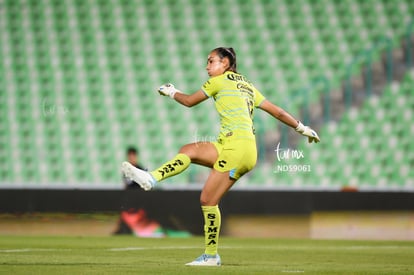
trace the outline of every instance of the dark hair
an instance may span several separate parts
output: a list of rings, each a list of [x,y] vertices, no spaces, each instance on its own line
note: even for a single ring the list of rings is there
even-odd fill
[[[133,146],[129,146],[126,151],[127,155],[132,154],[138,154],[138,150],[134,147]]]
[[[229,60],[229,68],[225,70],[227,71],[231,71],[237,73],[237,72],[236,53],[232,47],[227,48],[225,47],[219,47],[215,49],[211,52],[216,52],[221,59],[225,58],[226,56]]]

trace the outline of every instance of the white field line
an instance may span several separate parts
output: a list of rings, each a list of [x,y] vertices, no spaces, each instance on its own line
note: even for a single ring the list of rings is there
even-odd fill
[[[21,249],[0,249],[0,253],[13,253],[30,252],[42,252],[59,251],[71,251],[71,249],[61,249],[53,248],[49,249],[35,248],[23,248]]]
[[[389,250],[404,249],[414,249],[414,247],[412,246],[384,245],[386,246],[376,245],[358,245],[354,246],[323,246],[319,247],[297,246],[220,246],[220,249],[233,249],[242,250],[246,249],[263,250],[360,250],[383,249]],[[122,247],[103,249],[107,251],[118,252],[129,251],[152,250],[178,250],[197,249],[201,249],[203,246],[160,246],[156,247]],[[0,249],[0,253],[12,253],[35,252],[48,252],[53,251],[60,252],[77,250],[75,249],[44,248],[22,248],[20,249]]]
[[[241,250],[245,249],[264,250],[360,250],[383,249],[387,249],[391,250],[396,249],[414,249],[414,247],[408,246],[384,246],[378,245],[366,246],[360,245],[362,246],[350,246],[346,247],[340,246],[323,246],[319,247],[297,246],[220,246],[220,249],[234,249]],[[152,250],[173,250],[200,249],[203,247],[199,246],[160,246],[158,247],[129,247],[111,248],[106,250],[117,252],[124,251]]]
[[[346,246],[342,246],[322,246],[318,247],[310,246],[237,246],[221,247],[219,248],[232,249],[240,249],[275,250],[362,250],[381,249],[385,250],[404,249],[414,249],[414,246],[409,246],[387,245],[366,245]]]
[[[174,250],[179,249],[183,250],[190,249],[196,249],[202,247],[200,246],[170,246],[166,247],[129,247],[115,248],[111,248],[107,250],[117,252],[122,251],[126,251],[145,250]]]

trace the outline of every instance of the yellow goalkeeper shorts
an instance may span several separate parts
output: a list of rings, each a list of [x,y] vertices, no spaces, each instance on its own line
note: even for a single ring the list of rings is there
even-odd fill
[[[216,148],[218,152],[218,158],[213,167],[216,170],[220,172],[229,172],[229,177],[233,179],[237,180],[243,175],[253,169],[256,164],[257,158],[257,154],[256,141],[254,137],[250,139],[238,139],[235,137],[231,137],[229,138],[219,138],[218,141],[214,142],[213,143]]]

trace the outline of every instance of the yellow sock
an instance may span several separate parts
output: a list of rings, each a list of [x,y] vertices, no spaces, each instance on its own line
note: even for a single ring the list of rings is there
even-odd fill
[[[204,230],[205,236],[205,254],[212,255],[216,255],[218,248],[218,241],[221,223],[221,214],[217,204],[214,206],[202,206],[203,213],[205,222]]]
[[[191,159],[186,155],[185,154],[179,153],[171,160],[165,163],[157,169],[149,173],[158,181],[160,181],[167,178],[178,174],[184,171],[190,164],[191,163]]]

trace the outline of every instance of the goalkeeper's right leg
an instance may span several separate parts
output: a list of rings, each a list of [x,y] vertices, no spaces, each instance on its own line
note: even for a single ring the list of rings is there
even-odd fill
[[[122,171],[126,177],[136,182],[146,191],[150,190],[154,187],[156,183],[160,181],[178,174],[187,169],[191,163],[195,163],[212,168],[213,165],[216,161],[218,156],[216,147],[211,142],[198,142],[185,145],[181,148],[178,154],[174,158],[160,166],[160,167],[150,172],[139,169],[126,162],[122,163]]]
[[[124,162],[122,165],[122,171],[126,177],[132,180],[141,186],[145,191],[149,191],[155,186],[157,182],[166,178],[173,176],[182,172],[190,165],[191,161],[189,157],[183,153],[179,153],[171,160],[167,162],[157,169],[151,172],[144,171],[135,167],[128,162]]]
[[[158,168],[151,172],[150,173],[155,180],[158,181],[171,177],[180,173],[187,169],[191,163],[191,160],[189,156],[183,153],[178,153],[175,157],[162,165]]]
[[[156,181],[149,172],[140,169],[130,164],[130,163],[126,161],[122,163],[122,171],[126,178],[127,178],[135,182],[141,186],[145,191],[149,191],[150,190],[155,186],[156,182]]]
[[[174,158],[160,166],[160,167],[150,172],[152,176],[156,181],[160,181],[178,174],[181,173],[188,168],[191,163],[195,163],[204,166],[212,168],[217,159],[218,155],[217,150],[213,143],[207,142],[197,142],[195,143],[187,144],[182,147],[179,152]]]

